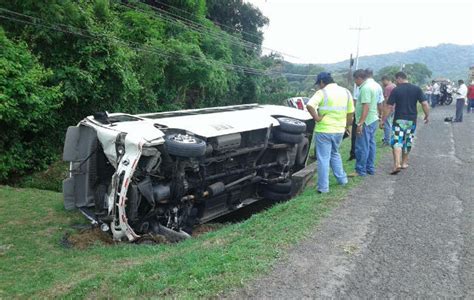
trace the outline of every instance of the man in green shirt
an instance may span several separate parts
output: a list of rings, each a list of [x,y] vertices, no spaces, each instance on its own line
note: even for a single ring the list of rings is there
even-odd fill
[[[356,125],[357,123],[355,152],[356,160],[355,172],[348,175],[352,177],[357,176],[375,175],[375,164],[376,146],[375,135],[378,123],[378,111],[377,106],[379,98],[378,86],[371,80],[367,80],[368,76],[365,70],[359,69],[354,72],[354,80],[360,91],[358,99],[356,103],[355,111]]]

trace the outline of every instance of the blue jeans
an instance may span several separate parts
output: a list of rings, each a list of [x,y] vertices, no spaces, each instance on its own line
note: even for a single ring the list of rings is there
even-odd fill
[[[474,112],[474,98],[472,99],[468,99],[467,112],[467,113]]]
[[[376,146],[375,135],[377,127],[377,120],[368,125],[364,124],[362,130],[362,134],[356,136],[356,144],[355,148],[356,162],[355,171],[361,176],[366,176],[367,174],[374,175],[375,173],[375,164]]]
[[[435,95],[433,94],[431,98],[431,107],[434,108],[438,103],[440,96],[441,95]]]
[[[391,112],[386,119],[384,123],[384,138],[383,140],[384,144],[389,145],[391,140],[392,125],[394,114],[395,113]]]
[[[317,159],[318,185],[318,191],[325,193],[325,192],[329,192],[329,168],[330,166],[338,183],[343,185],[348,183],[347,176],[343,168],[341,157],[338,151],[340,145],[343,137],[343,133],[321,133],[315,132],[315,144]]]

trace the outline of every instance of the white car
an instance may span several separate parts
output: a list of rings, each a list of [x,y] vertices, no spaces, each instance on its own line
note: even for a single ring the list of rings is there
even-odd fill
[[[279,201],[291,198],[291,175],[305,167],[314,126],[314,122],[307,112],[280,106],[254,104],[136,115],[97,113],[93,116],[88,116],[77,125],[68,128],[64,147],[63,160],[70,162],[70,175],[63,183],[64,204],[66,209],[78,209],[103,231],[110,232],[115,240],[126,240],[133,241],[148,233],[162,234],[180,239],[188,237],[194,225],[206,222],[263,198]]]
[[[306,106],[310,99],[311,98],[305,97],[293,97],[285,100],[285,104],[286,106],[296,108],[300,110],[304,110],[307,111],[307,110]]]

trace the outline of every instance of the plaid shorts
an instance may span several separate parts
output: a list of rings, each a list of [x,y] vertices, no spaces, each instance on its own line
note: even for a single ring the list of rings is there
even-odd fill
[[[392,129],[391,144],[392,148],[402,148],[403,152],[407,153],[410,152],[412,146],[416,128],[416,124],[414,121],[402,120],[397,120],[392,124]]]

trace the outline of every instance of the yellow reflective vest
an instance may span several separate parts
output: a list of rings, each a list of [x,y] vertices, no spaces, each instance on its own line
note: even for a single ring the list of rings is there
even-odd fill
[[[328,133],[342,133],[345,131],[347,115],[349,113],[354,113],[354,107],[351,93],[345,88],[339,86],[335,83],[330,83],[322,89],[316,92],[307,104],[317,110],[319,115],[325,117],[315,125],[315,132]]]

